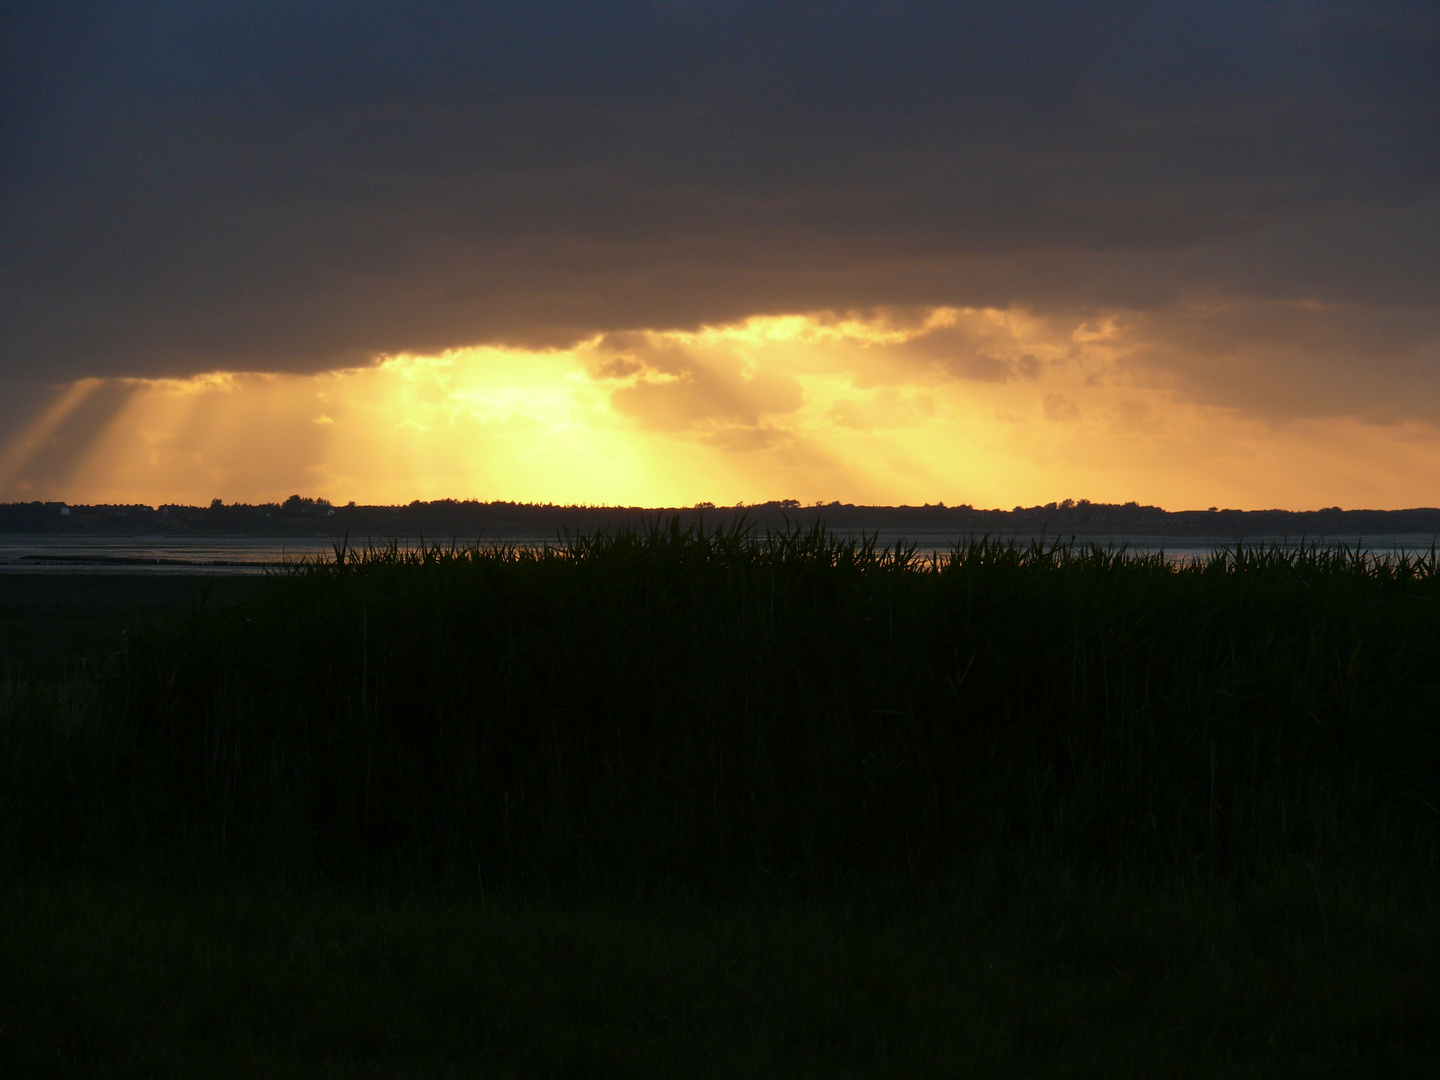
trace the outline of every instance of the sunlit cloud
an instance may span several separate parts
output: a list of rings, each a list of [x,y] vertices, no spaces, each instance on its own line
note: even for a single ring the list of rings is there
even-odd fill
[[[476,346],[431,356],[403,354],[315,375],[220,372],[184,379],[91,379],[58,388],[51,405],[0,453],[0,497],[96,502],[268,501],[299,493],[343,501],[392,503],[445,497],[629,505],[737,504],[770,500],[1026,505],[1067,497],[1186,506],[1420,505],[1433,502],[1440,479],[1440,432],[1428,422],[1349,414],[1342,409],[1244,410],[1207,392],[1202,370],[1184,378],[1150,358],[1183,348],[1169,328],[1134,312],[1045,317],[1022,310],[933,308],[755,317],[722,326],[603,334],[556,350]],[[1221,356],[1233,368],[1247,363],[1243,343]],[[1281,340],[1261,340],[1255,350],[1289,347]]]

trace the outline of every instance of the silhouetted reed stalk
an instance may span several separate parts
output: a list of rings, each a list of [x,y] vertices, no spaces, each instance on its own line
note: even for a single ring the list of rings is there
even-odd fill
[[[717,885],[763,875],[823,887],[867,876],[940,879],[970,858],[1021,852],[1096,871],[1242,876],[1287,859],[1435,861],[1440,677],[1440,583],[1436,553],[1379,557],[1354,548],[1232,548],[1187,565],[1117,547],[972,539],[939,556],[825,532],[687,528],[672,520],[638,531],[573,535],[547,547],[337,546],[333,557],[290,566],[240,608],[199,611],[131,646],[122,672],[69,693],[3,692],[3,840],[12,858],[48,865],[119,865],[136,858],[338,881],[450,880],[563,888],[646,877]]]

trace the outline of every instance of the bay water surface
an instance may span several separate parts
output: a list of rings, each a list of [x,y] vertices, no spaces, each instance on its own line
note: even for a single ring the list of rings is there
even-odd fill
[[[320,536],[97,536],[0,534],[0,573],[243,574],[264,574],[304,561],[332,559],[339,539]],[[1180,563],[1204,558],[1215,552],[1240,545],[1251,546],[1358,548],[1377,555],[1428,552],[1437,539],[1431,535],[1407,534],[1389,536],[1296,538],[1280,536],[1212,537],[1115,534],[1036,537],[1025,535],[999,537],[1027,544],[1037,538],[1048,545],[1058,540],[1123,548],[1138,553],[1162,553]],[[912,546],[922,558],[945,552],[969,538],[937,533],[881,533],[875,537],[878,546],[893,547],[898,541]],[[480,545],[512,544],[524,547],[563,546],[563,537],[533,534],[482,538]],[[348,544],[352,549],[388,545],[392,540],[403,548],[434,544],[433,538],[399,537]],[[456,540],[459,547],[475,541]]]

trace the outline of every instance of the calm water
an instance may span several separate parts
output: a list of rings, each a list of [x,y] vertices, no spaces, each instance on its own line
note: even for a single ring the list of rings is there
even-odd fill
[[[0,535],[0,573],[22,573],[259,574],[302,559],[332,556],[334,540],[322,537],[93,537]],[[1189,561],[1235,543],[1234,538],[1132,536],[1114,535],[1081,538],[1149,553],[1162,551],[1178,561]],[[1428,535],[1370,536],[1360,540],[1361,546],[1372,553],[1427,552],[1434,538]],[[956,537],[942,534],[909,534],[908,539],[922,555],[950,549]],[[553,535],[517,535],[498,539],[527,546],[557,542]],[[1293,538],[1274,536],[1245,537],[1245,544],[1293,544]],[[1328,546],[1355,545],[1356,537],[1306,540]],[[879,543],[892,546],[901,534],[881,532]],[[420,538],[398,538],[402,546],[417,544]]]

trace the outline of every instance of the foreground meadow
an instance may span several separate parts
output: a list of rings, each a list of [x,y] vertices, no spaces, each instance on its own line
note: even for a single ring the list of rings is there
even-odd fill
[[[0,700],[0,973],[0,1062],[55,1075],[894,1075],[1415,1074],[1440,1051],[1440,874],[1440,571],[1435,558],[1383,560],[1352,551],[1234,550],[1186,567],[1117,550],[973,542],[932,561],[815,531],[767,535],[667,527],[585,537],[548,549],[347,550],[276,576],[238,602],[198,603],[82,671],[42,675],[11,665]]]

